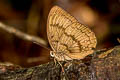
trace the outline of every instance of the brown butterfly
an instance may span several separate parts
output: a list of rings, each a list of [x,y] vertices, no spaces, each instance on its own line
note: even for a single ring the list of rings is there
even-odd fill
[[[57,6],[54,6],[51,10],[48,17],[47,26],[47,34],[50,45],[52,47],[53,51],[50,52],[50,55],[59,61],[71,60],[75,59],[79,60],[82,59],[88,55],[93,53],[94,52],[93,48],[95,48],[97,43],[97,41],[94,33],[86,26],[81,24],[72,16],[64,10],[61,8]]]

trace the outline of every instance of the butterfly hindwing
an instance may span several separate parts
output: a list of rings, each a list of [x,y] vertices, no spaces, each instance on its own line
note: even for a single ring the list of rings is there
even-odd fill
[[[51,10],[48,17],[47,30],[48,39],[51,46],[53,50],[54,51],[58,52],[62,52],[66,53],[63,55],[68,55],[70,57],[74,59],[78,59],[82,57],[82,55],[86,54],[85,55],[85,56],[92,53],[94,51],[91,49],[96,47],[97,40],[96,42],[96,39],[95,34],[86,26],[79,23],[75,18],[65,11],[59,7],[58,6],[54,6]]]

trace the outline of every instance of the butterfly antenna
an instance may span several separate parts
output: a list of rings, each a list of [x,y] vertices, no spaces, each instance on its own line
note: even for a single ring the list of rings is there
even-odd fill
[[[48,45],[39,44],[41,43],[35,41],[32,43],[34,43],[46,49],[51,51],[52,50],[48,47],[46,46]]]

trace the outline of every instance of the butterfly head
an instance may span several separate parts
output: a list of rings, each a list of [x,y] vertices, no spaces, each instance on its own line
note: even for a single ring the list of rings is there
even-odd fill
[[[50,53],[51,57],[52,57],[58,60],[58,61],[62,61],[71,60],[71,58],[66,55],[65,54],[64,52],[60,52],[50,51]]]
[[[59,61],[64,61],[64,56],[62,54],[64,53],[60,52],[50,51],[50,53],[51,57],[52,57],[58,60]]]
[[[54,51],[50,51],[50,56],[54,58],[55,56],[55,52]]]

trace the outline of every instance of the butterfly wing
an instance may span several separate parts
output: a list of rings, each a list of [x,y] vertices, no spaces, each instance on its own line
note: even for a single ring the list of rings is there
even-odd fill
[[[96,40],[95,34],[86,26],[79,23],[75,18],[65,11],[59,7],[58,6],[54,6],[51,10],[48,17],[47,28],[47,33],[49,42],[53,50],[54,51],[59,52],[63,52],[65,56],[69,56],[72,59],[81,59],[88,55],[93,53],[92,47],[93,48],[97,47],[96,46],[97,41]]]

